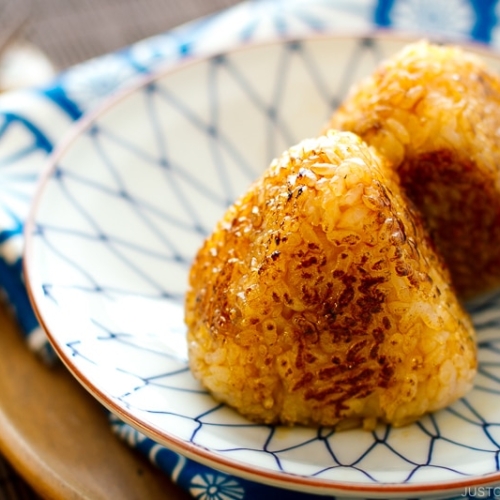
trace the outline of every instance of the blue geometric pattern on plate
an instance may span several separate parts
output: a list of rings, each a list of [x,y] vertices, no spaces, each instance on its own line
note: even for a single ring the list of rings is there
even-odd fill
[[[472,307],[479,332],[480,369],[474,390],[458,403],[400,430],[381,425],[372,433],[357,430],[337,433],[330,429],[291,429],[253,424],[211,398],[192,377],[188,368],[183,320],[183,300],[190,263],[200,243],[226,208],[280,151],[304,137],[315,135],[353,81],[370,72],[379,60],[400,48],[405,42],[385,38],[320,38],[307,41],[283,42],[249,48],[188,65],[145,83],[88,122],[61,153],[35,204],[34,218],[28,240],[28,283],[38,311],[63,360],[98,399],[120,417],[160,443],[204,464],[259,481],[316,493],[342,491],[346,483],[391,495],[391,484],[415,486],[456,484],[486,475],[498,481],[500,423],[500,296],[494,296]],[[499,61],[491,56],[490,65],[499,68]]]
[[[290,0],[284,3],[267,0],[261,0],[254,2],[243,2],[235,7],[179,27],[168,32],[144,40],[122,50],[77,65],[63,72],[45,88],[27,92],[23,99],[15,99],[13,95],[9,95],[9,103],[16,102],[14,113],[20,112],[26,120],[25,140],[31,140],[31,128],[37,129],[51,139],[49,146],[39,143],[27,152],[21,143],[14,156],[12,142],[5,133],[0,132],[0,157],[10,171],[29,172],[29,177],[24,178],[25,196],[21,204],[18,198],[12,202],[9,196],[3,197],[3,205],[0,209],[0,230],[4,228],[3,241],[7,243],[0,246],[0,284],[14,310],[29,346],[49,362],[55,360],[43,332],[39,327],[25,292],[21,269],[21,257],[23,246],[22,230],[34,190],[45,162],[45,158],[51,153],[53,145],[59,142],[66,133],[71,122],[80,118],[114,93],[132,84],[140,74],[153,72],[158,66],[173,65],[187,57],[210,53],[257,40],[336,29],[348,23],[352,29],[368,29],[371,25],[371,0],[358,0],[350,2],[348,8],[342,3],[326,0]],[[10,191],[17,189],[17,180],[8,174],[0,176],[3,189]],[[16,231],[11,233],[11,215],[19,209]],[[11,115],[10,104],[1,103],[0,114]],[[65,127],[52,119],[55,112],[64,117]]]
[[[51,105],[67,115],[70,120],[76,120],[118,90],[131,84],[139,74],[151,72],[160,65],[173,64],[186,57],[208,53],[257,40],[267,40],[281,37],[303,35],[316,32],[340,32],[347,27],[351,30],[370,30],[374,24],[399,30],[408,29],[433,36],[446,36],[458,39],[467,38],[495,44],[498,37],[496,25],[498,1],[456,0],[449,2],[413,0],[353,0],[348,2],[336,0],[257,0],[242,3],[232,8],[140,42],[122,50],[78,65],[63,73],[38,95],[48,101],[43,106]],[[43,348],[43,339],[24,293],[20,272],[22,244],[14,243],[0,249],[0,265],[4,268],[0,282],[17,311],[20,325],[34,349]],[[53,133],[53,124],[38,107],[32,109],[26,104],[20,107],[34,116],[28,116],[28,123],[40,126],[43,133]],[[36,184],[43,162],[39,156],[51,152],[41,147],[36,150],[38,161],[30,165],[31,180],[27,182],[32,190]],[[9,158],[8,162],[13,168],[21,170],[26,163],[21,157]],[[12,207],[7,198],[5,209],[0,208],[0,216],[8,216]],[[0,134],[0,157],[4,148],[10,151],[4,136]],[[2,176],[2,185],[10,190],[12,179],[8,176]],[[26,197],[21,222],[20,232],[31,197]],[[16,249],[17,259],[12,259],[12,249]],[[58,131],[57,142],[64,135]],[[0,229],[4,227],[0,218]]]

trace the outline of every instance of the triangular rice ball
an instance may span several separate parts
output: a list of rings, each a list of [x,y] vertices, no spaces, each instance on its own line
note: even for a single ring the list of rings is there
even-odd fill
[[[326,136],[301,142],[272,163],[269,169],[228,211],[198,253],[192,267],[186,305],[190,362],[193,373],[217,399],[230,405],[254,421],[269,423],[354,426],[362,423],[370,429],[378,420],[402,425],[451,403],[470,390],[477,366],[474,333],[469,318],[456,299],[449,276],[423,228],[421,220],[399,188],[395,175],[378,155],[353,134],[330,131]]]

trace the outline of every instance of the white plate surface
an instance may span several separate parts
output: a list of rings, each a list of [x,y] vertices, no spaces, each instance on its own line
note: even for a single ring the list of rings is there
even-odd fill
[[[211,398],[192,377],[187,366],[183,303],[189,267],[194,254],[225,209],[281,151],[304,138],[316,135],[353,82],[372,71],[378,62],[402,47],[407,41],[386,37],[342,37],[287,41],[251,47],[189,63],[141,83],[134,90],[115,99],[77,129],[56,154],[38,192],[27,228],[26,275],[31,298],[39,317],[59,355],[82,384],[109,409],[153,439],[200,462],[255,481],[313,493],[386,498],[462,493],[467,486],[499,483],[500,416],[500,297],[493,296],[471,307],[479,336],[480,367],[474,390],[461,401],[402,430],[379,425],[375,432],[273,427],[253,424]],[[500,68],[497,57],[483,53],[493,67]]]

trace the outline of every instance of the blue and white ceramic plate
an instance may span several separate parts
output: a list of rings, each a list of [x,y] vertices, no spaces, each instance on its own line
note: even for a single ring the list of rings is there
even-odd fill
[[[480,367],[474,390],[460,402],[401,430],[379,425],[374,432],[274,427],[252,423],[215,401],[194,380],[188,368],[183,313],[183,300],[191,259],[226,208],[282,150],[304,138],[317,135],[329,115],[355,81],[372,71],[378,62],[401,48],[407,41],[388,37],[323,37],[258,45],[187,63],[149,79],[114,100],[78,128],[56,153],[38,192],[27,228],[26,276],[33,305],[58,354],[81,383],[112,412],[158,442],[206,465],[258,482],[318,494],[387,498],[461,494],[467,486],[500,484],[500,297],[493,296],[471,307],[479,331]],[[500,59],[485,52],[484,57],[495,67],[500,68]]]

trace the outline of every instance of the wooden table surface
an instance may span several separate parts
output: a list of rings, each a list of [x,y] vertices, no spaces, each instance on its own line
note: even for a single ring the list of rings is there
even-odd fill
[[[171,483],[166,476],[112,434],[104,410],[80,385],[61,364],[49,370],[27,350],[16,324],[4,307],[0,307],[0,348],[1,356],[0,373],[0,449],[9,462],[42,498],[67,500],[76,499],[188,499],[187,495]]]
[[[62,365],[54,369],[47,368],[29,352],[22,339],[16,323],[4,306],[0,305],[0,442],[0,481],[6,484],[0,495],[1,500],[28,500],[39,498],[67,500],[78,499],[180,499],[188,499],[188,495],[172,484],[168,478],[112,434],[102,407],[83,389]],[[22,36],[42,49],[59,70],[83,61],[116,50],[189,21],[234,5],[237,0],[0,0],[0,34],[15,20],[27,15],[27,20],[22,29]],[[2,454],[11,465],[3,465]]]

